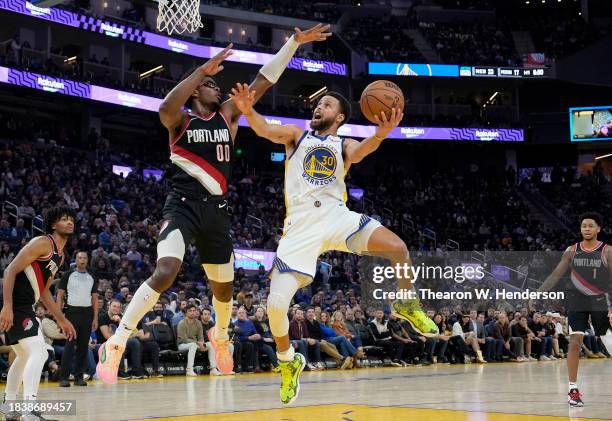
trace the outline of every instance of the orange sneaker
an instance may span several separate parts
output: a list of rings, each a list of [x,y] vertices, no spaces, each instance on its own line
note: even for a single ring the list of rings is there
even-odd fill
[[[110,344],[108,340],[98,349],[99,361],[96,367],[96,374],[101,381],[107,384],[116,384],[117,382],[118,369],[125,349],[125,347],[117,344]]]
[[[214,328],[210,328],[208,332],[208,338],[211,345],[215,351],[215,360],[217,367],[221,374],[227,375],[232,373],[234,364],[233,360],[233,356],[229,348],[230,343],[229,339],[219,340],[214,338]]]

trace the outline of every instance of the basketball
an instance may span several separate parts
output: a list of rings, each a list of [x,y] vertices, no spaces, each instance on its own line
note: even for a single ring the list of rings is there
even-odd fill
[[[362,93],[360,100],[360,108],[364,116],[372,123],[377,124],[374,115],[380,116],[380,112],[384,112],[389,120],[392,108],[398,108],[403,111],[404,105],[404,96],[402,90],[393,82],[385,80],[379,80],[369,84]]]

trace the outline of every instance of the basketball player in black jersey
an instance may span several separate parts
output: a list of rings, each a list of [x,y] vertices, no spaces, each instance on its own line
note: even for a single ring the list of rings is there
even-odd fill
[[[195,239],[200,260],[211,284],[216,321],[215,328],[209,331],[209,339],[214,349],[217,368],[225,375],[233,370],[233,362],[229,347],[228,326],[230,322],[234,272],[233,249],[230,234],[230,221],[225,197],[229,181],[240,112],[231,99],[221,103],[221,91],[213,77],[223,69],[222,62],[231,55],[231,43],[227,48],[198,68],[181,82],[166,96],[159,109],[160,120],[169,132],[170,158],[173,165],[172,190],[166,201],[163,212],[164,219],[157,246],[157,265],[152,277],[140,286],[126,310],[116,333],[100,348],[97,374],[103,382],[111,384],[117,382],[117,369],[128,338],[140,319],[155,305],[161,292],[171,287],[180,268],[186,247]],[[304,32],[296,28],[295,33],[271,60],[263,66],[251,86],[257,91],[257,100],[278,80],[299,45],[315,41],[325,41],[330,35],[328,26],[318,25]]]
[[[570,268],[571,289],[566,295],[566,306],[570,335],[570,343],[567,358],[569,385],[568,402],[570,406],[581,407],[583,403],[577,384],[579,358],[585,332],[589,329],[591,322],[596,336],[606,335],[607,330],[612,328],[612,313],[609,302],[612,292],[612,272],[609,265],[612,260],[612,247],[598,240],[598,235],[601,230],[603,219],[599,213],[593,212],[583,213],[579,218],[581,229],[582,241],[567,248],[562,257],[561,261],[539,290],[548,291],[555,287],[558,282]]]
[[[36,400],[42,369],[48,357],[45,343],[35,316],[34,305],[40,299],[55,318],[59,326],[70,340],[76,336],[75,328],[65,317],[54,301],[49,289],[50,285],[63,262],[63,248],[74,229],[75,214],[71,208],[51,208],[46,215],[44,226],[46,234],[33,238],[20,251],[4,272],[3,293],[3,307],[0,313],[0,330],[6,333],[8,343],[16,354],[16,358],[9,369],[2,407],[2,412],[6,415],[12,411],[10,401],[15,401],[20,386],[23,382],[23,400]],[[30,413],[25,417],[32,420],[43,419],[39,414]]]

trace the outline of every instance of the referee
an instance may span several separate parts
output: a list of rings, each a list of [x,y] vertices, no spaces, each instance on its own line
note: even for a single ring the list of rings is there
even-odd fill
[[[66,318],[73,324],[77,333],[76,338],[67,342],[63,352],[60,376],[60,387],[70,387],[69,377],[72,366],[76,345],[75,386],[88,386],[83,377],[87,364],[87,352],[91,331],[97,330],[98,312],[98,304],[97,293],[98,283],[94,276],[87,271],[88,257],[87,252],[81,251],[76,254],[76,268],[64,274],[58,285],[57,300],[61,309],[66,299],[65,314]]]

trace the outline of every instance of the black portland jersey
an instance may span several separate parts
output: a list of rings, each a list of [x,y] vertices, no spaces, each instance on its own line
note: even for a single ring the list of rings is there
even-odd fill
[[[189,112],[181,132],[170,143],[170,159],[173,165],[173,174],[171,178],[173,190],[188,197],[198,197],[212,195],[224,195],[227,191],[227,185],[230,177],[233,158],[233,145],[229,123],[220,111],[212,114],[206,118]]]
[[[606,254],[608,245],[600,241],[595,248],[589,250],[584,248],[581,243],[574,244],[571,248],[573,255],[571,263],[571,281],[576,290],[585,295],[592,296],[603,295],[611,290],[609,270]]]
[[[51,235],[46,235],[52,246],[52,250],[48,256],[36,260],[16,275],[15,283],[13,291],[13,305],[15,308],[32,306],[40,299],[40,295],[44,290],[50,278],[53,279],[58,270],[61,265],[63,258],[62,254]]]

